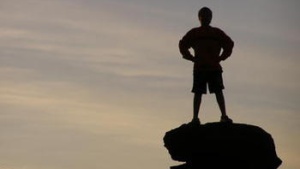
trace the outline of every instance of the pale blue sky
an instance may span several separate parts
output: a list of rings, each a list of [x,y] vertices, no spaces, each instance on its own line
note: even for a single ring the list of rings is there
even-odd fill
[[[204,6],[210,7],[214,14],[212,25],[222,29],[236,42],[232,56],[223,63],[224,72],[225,94],[228,112],[235,122],[257,125],[269,132],[275,140],[278,155],[283,161],[282,169],[299,169],[300,165],[298,158],[300,154],[299,144],[300,110],[299,72],[300,32],[299,10],[300,4],[297,0],[253,0],[249,1],[229,0],[186,1],[172,0],[57,0],[0,0],[0,7],[0,149],[0,169],[74,169],[93,168],[110,169],[167,168],[178,163],[172,161],[162,142],[162,138],[167,131],[189,121],[192,116],[192,64],[182,59],[178,50],[178,41],[189,29],[199,26],[197,19],[197,11]],[[218,121],[220,114],[213,95],[205,95],[200,115],[202,123]]]

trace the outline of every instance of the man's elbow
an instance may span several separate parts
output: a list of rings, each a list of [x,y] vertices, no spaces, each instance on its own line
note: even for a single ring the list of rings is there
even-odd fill
[[[183,54],[182,57],[183,59],[190,60],[192,58],[188,56],[189,55]]]
[[[185,46],[182,40],[180,40],[178,46],[181,52],[185,47],[186,45]]]
[[[231,49],[232,50],[234,46],[234,43],[231,39],[230,42],[228,44],[229,49]]]
[[[229,41],[231,42],[227,43],[227,45],[224,49],[224,53],[228,58],[231,54],[234,46],[234,42],[233,41]]]

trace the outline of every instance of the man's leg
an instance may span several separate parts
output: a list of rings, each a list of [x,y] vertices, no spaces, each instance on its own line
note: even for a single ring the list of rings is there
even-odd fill
[[[200,93],[196,92],[194,95],[193,110],[194,108],[193,116],[193,120],[198,120],[198,116],[201,103],[202,97],[202,93]]]
[[[225,100],[222,90],[219,91],[215,93],[217,101],[218,104],[221,112],[222,116],[226,116],[226,111]]]
[[[232,123],[232,119],[229,118],[226,113],[225,100],[222,90],[219,91],[214,94],[216,94],[216,98],[220,109],[222,115],[221,116],[221,122],[227,122]]]

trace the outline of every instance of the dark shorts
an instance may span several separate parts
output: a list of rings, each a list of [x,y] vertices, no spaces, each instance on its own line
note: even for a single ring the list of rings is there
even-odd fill
[[[204,71],[202,72],[195,72],[193,76],[193,85],[192,92],[195,93],[199,93],[206,94],[207,92],[207,83],[208,85],[210,94],[211,93],[215,93],[224,89],[223,79],[222,76],[222,72],[220,71]]]

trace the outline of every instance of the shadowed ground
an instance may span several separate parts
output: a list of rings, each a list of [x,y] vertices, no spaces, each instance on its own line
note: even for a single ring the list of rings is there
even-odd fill
[[[228,169],[275,169],[279,167],[282,162],[277,156],[273,139],[272,139],[271,135],[259,127],[251,125],[230,123],[209,123],[204,125],[184,124],[181,126],[166,133],[164,140],[165,146],[168,150],[173,160],[187,162],[183,165],[171,167],[173,169],[177,168],[180,169],[215,169],[219,168]]]

